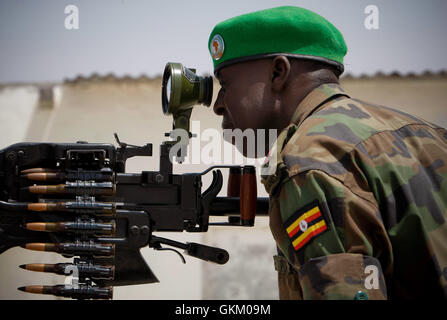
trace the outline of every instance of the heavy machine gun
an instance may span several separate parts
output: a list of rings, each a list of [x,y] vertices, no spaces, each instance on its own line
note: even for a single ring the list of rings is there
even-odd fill
[[[71,284],[52,286],[27,286],[18,289],[32,293],[50,294],[77,299],[112,299],[114,286],[130,285],[159,282],[141,255],[140,249],[147,246],[157,250],[175,250],[185,263],[184,256],[173,248],[184,250],[187,255],[218,264],[225,264],[230,257],[226,250],[195,243],[183,243],[161,237],[154,234],[165,231],[207,232],[210,225],[253,226],[255,214],[266,214],[269,200],[257,198],[255,169],[251,166],[215,166],[199,173],[173,174],[173,158],[184,159],[185,145],[178,135],[176,140],[165,141],[160,147],[159,171],[144,171],[140,173],[125,173],[126,160],[135,156],[152,156],[152,144],[136,146],[121,142],[115,133],[119,147],[109,144],[80,142],[74,143],[16,143],[0,151],[0,253],[17,245],[32,250],[57,252],[65,257],[74,258],[72,263],[21,265],[26,270],[76,275],[76,280]],[[183,68],[180,64],[169,63],[166,67],[162,87],[162,102],[164,114],[173,114],[173,130],[168,134],[171,138],[179,129],[187,133],[187,140],[192,136],[189,132],[189,120],[193,103],[211,104],[212,82],[211,77],[203,78],[196,75],[192,69]],[[230,169],[227,197],[217,197],[223,185],[222,168]],[[209,173],[213,175],[212,184],[202,193],[202,176]],[[228,223],[211,223],[210,216],[228,215]]]

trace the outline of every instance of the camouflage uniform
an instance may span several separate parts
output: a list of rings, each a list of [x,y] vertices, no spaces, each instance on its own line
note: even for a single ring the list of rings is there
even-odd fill
[[[337,84],[324,84],[312,91],[298,106],[290,125],[281,132],[277,141],[277,165],[275,174],[264,176],[262,181],[270,197],[270,227],[280,253],[274,260],[278,275],[281,299],[378,299],[447,298],[447,226],[446,222],[447,194],[447,130],[400,111],[350,98]]]

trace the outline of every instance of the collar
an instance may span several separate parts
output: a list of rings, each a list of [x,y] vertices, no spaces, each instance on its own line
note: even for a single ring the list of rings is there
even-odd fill
[[[327,102],[338,96],[345,96],[349,97],[339,85],[334,83],[321,85],[310,92],[299,104],[293,115],[289,125],[281,131],[273,147],[266,158],[262,168],[264,172],[261,170],[262,182],[269,195],[282,179],[286,166],[281,155],[282,150],[296,130],[301,125],[303,121],[320,107],[321,107]]]
[[[349,97],[345,92],[340,86],[339,84],[333,83],[326,83],[328,84],[323,84],[311,91],[299,104],[297,108],[292,117],[291,122],[295,124],[299,127],[304,120],[308,117],[319,107],[329,100],[342,95]]]

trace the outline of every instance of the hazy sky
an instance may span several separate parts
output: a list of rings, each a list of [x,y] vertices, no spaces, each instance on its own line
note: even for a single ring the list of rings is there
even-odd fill
[[[95,72],[103,75],[112,72],[119,76],[127,74],[133,76],[144,74],[151,76],[161,73],[167,61],[181,62],[187,67],[196,67],[199,73],[212,73],[212,64],[207,47],[209,34],[216,23],[239,14],[282,5],[296,5],[315,11],[333,23],[342,33],[348,46],[348,53],[345,59],[345,71],[355,75],[397,71],[404,73],[411,72],[419,73],[425,70],[439,71],[447,68],[447,17],[447,0],[412,1],[408,0],[313,0],[295,1],[261,0],[163,0],[153,1],[145,0],[0,0],[0,82],[20,82],[59,81],[79,75],[87,76]],[[79,8],[79,30],[67,30],[64,25],[65,17],[64,8],[71,3]],[[379,10],[379,30],[367,30],[364,25],[366,5],[376,5]]]

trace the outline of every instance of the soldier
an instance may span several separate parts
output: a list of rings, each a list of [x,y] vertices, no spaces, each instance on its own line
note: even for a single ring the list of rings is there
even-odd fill
[[[342,34],[329,22],[315,13],[298,7],[279,7],[238,16],[217,24],[209,37],[209,48],[221,88],[214,106],[215,113],[223,117],[222,127],[226,129],[278,129],[280,133],[271,154],[277,155],[275,173],[263,177],[262,181],[270,197],[270,227],[278,248],[278,256],[274,257],[281,299],[388,299],[447,298],[447,131],[418,117],[351,97],[339,86],[338,79],[343,70],[343,59],[347,50]],[[240,150],[246,155],[247,148],[245,144]]]

